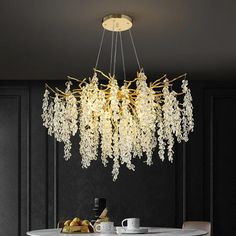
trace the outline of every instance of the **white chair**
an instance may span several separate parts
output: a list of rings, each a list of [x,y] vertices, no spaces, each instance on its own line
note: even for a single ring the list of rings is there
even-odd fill
[[[210,222],[202,221],[185,221],[183,224],[182,228],[185,229],[194,229],[203,230],[207,232],[209,233],[205,235],[207,236],[211,236],[211,224]]]

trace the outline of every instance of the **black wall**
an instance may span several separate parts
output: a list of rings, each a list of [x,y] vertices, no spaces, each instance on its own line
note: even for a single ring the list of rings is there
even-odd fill
[[[136,169],[135,173],[122,168],[118,179],[114,184],[111,180],[111,164],[105,170],[100,161],[94,162],[88,170],[81,169],[79,151],[79,137],[74,138],[73,153],[72,159],[67,162],[63,160],[63,147],[48,136],[42,124],[41,117],[41,103],[44,86],[44,81],[0,81],[0,208],[0,222],[2,234],[11,236],[25,235],[25,231],[42,228],[55,227],[58,220],[74,217],[90,218],[93,216],[92,207],[94,197],[104,197],[108,199],[109,215],[119,225],[122,218],[135,216],[140,217],[143,226],[159,226],[180,227],[184,220],[210,220],[213,224],[214,236],[232,235],[235,231],[236,213],[236,179],[234,170],[236,162],[235,150],[236,138],[236,82],[207,80],[209,81],[191,81],[192,94],[194,99],[195,130],[187,144],[176,144],[175,162],[171,164],[167,161],[161,163],[156,152],[154,156],[154,166],[148,167],[139,160],[135,160]],[[62,82],[51,81],[51,86]]]

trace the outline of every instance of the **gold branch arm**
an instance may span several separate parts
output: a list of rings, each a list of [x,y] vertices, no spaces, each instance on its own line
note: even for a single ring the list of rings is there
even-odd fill
[[[52,91],[52,92],[56,94],[56,91],[51,88],[47,83],[45,83],[45,87]]]
[[[175,81],[184,77],[185,79],[187,75],[187,73],[186,73],[184,74],[183,74],[167,82],[171,83]]]
[[[86,84],[86,78],[84,78],[79,85],[78,85],[81,90],[83,89],[82,84]]]
[[[82,80],[77,79],[70,76],[67,76],[68,80],[75,80],[73,81],[81,82]]]
[[[157,83],[159,83],[157,82],[162,83],[164,82],[159,82],[160,81],[166,78],[167,75],[166,74],[164,75],[158,79],[153,82],[152,85],[155,85]]]
[[[157,86],[153,86],[150,88],[154,89],[166,87],[167,85],[155,85]],[[168,83],[168,88],[169,87],[173,85],[173,84]]]
[[[56,91],[60,92],[60,93],[65,96],[69,95],[56,87],[56,89],[55,87]]]
[[[99,73],[109,80],[111,80],[111,77],[107,76],[106,74],[101,71],[94,68],[94,71]]]
[[[127,84],[126,88],[129,88],[133,82],[134,84],[135,80],[136,82],[138,78],[134,78],[136,79],[130,81],[126,80],[124,80],[124,83],[128,83]]]
[[[176,93],[177,96],[185,94],[186,93],[181,92],[180,93]]]

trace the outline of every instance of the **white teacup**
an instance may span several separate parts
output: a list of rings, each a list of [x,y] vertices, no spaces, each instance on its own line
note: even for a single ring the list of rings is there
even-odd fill
[[[114,232],[114,222],[101,222],[95,226],[95,231],[101,233],[110,233]]]
[[[121,221],[123,222],[121,223],[122,227],[126,228],[128,230],[132,230],[139,229],[140,227],[140,219],[138,218],[127,218]],[[127,220],[127,226],[124,225],[124,224]]]

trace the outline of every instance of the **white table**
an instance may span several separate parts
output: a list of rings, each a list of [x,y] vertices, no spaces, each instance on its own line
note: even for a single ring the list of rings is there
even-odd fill
[[[198,236],[205,235],[208,233],[202,230],[188,229],[166,228],[161,228],[153,227],[149,227],[149,232],[144,236]],[[96,233],[91,233],[81,234],[83,233],[75,234],[66,234],[60,233],[60,230],[62,229],[41,229],[43,230],[39,230],[31,231],[27,232],[27,235],[34,236],[73,236],[77,235],[84,236],[107,236],[108,234]],[[131,236],[142,236],[139,234],[131,234]],[[113,236],[117,236],[117,234],[110,234],[109,235]],[[124,235],[127,236],[127,235],[128,234]]]

